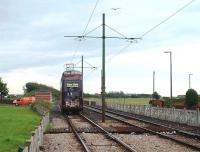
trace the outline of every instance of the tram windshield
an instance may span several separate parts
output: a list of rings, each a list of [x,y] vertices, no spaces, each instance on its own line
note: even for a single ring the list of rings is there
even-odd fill
[[[65,98],[68,100],[72,100],[73,101],[77,99],[79,99],[80,95],[80,91],[81,93],[80,88],[80,87],[78,82],[67,82],[65,85]]]

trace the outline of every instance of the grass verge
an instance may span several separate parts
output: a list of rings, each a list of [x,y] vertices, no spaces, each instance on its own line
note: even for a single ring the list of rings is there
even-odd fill
[[[149,105],[149,100],[151,99],[147,98],[106,98],[106,102],[109,103],[123,104],[134,105]],[[85,98],[85,100],[100,102],[101,102],[101,98]]]
[[[0,105],[0,152],[16,152],[19,146],[24,144],[26,139],[29,139],[31,135],[31,130],[32,132],[35,128],[34,127],[38,125],[41,117],[37,113],[33,112],[30,108],[26,107],[18,107],[10,105]]]

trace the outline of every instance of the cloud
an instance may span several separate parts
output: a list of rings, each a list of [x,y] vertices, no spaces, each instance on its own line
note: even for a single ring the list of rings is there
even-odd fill
[[[10,53],[10,51],[13,53],[17,52],[19,53],[24,51],[24,53],[30,50],[31,49],[37,49],[39,47],[45,47],[49,45],[49,43],[44,41],[37,41],[24,39],[20,39],[18,40],[2,41],[0,46],[0,50],[3,50],[1,51],[0,52],[0,54],[3,54]]]
[[[69,22],[69,16],[67,14],[59,13],[61,14],[57,14],[53,13],[55,14],[50,14],[43,16],[36,20],[33,20],[31,24],[33,25],[31,26],[34,26],[38,28],[45,28],[51,26],[57,26],[65,24]]]
[[[108,63],[106,63],[106,91],[119,90],[123,90],[126,92],[147,93],[151,93],[152,89],[152,75],[153,71],[156,71],[156,88],[158,92],[165,96],[169,95],[169,59],[169,54],[165,54],[164,51],[172,51],[173,71],[173,94],[175,95],[184,94],[188,88],[188,74],[193,73],[193,86],[199,93],[200,87],[196,84],[200,84],[200,80],[198,72],[199,71],[198,67],[200,67],[199,54],[200,43],[197,41],[175,46],[163,47],[149,49],[138,51],[130,48],[126,51],[119,55],[114,58]],[[85,84],[89,84],[89,86],[94,86],[93,90],[92,89],[87,89],[89,92],[97,89],[98,89],[100,93],[100,82],[101,78],[100,75],[100,71],[101,67],[99,67],[100,69],[90,74],[86,80]],[[93,60],[98,60],[101,66],[101,56],[100,58],[89,59],[89,63],[93,63]]]
[[[8,21],[10,17],[9,11],[7,11],[7,9],[10,5],[10,0],[1,0],[0,11],[0,22],[2,23]]]
[[[61,75],[63,71],[64,67],[63,65],[55,65],[53,66],[48,66],[40,67],[28,68],[11,70],[11,71],[5,73],[1,73],[3,81],[5,81],[7,84],[9,89],[9,93],[14,94],[23,93],[23,86],[28,82],[35,82],[45,84],[49,86],[56,87],[54,88],[59,89]]]
[[[62,73],[64,64],[72,61],[73,54],[76,52],[73,62],[79,62],[82,54],[88,62],[95,66],[101,65],[102,47],[102,40],[87,39],[81,42],[80,48],[76,49],[78,42],[71,38],[64,38],[64,35],[79,35],[83,32],[94,5],[93,1],[68,0],[54,1],[56,0],[42,1],[38,0],[22,1],[7,1],[3,0],[1,4],[0,11],[1,22],[0,27],[1,38],[0,43],[0,52],[1,58],[0,65],[0,71],[3,77],[8,83],[10,90],[15,93],[22,92],[22,86],[28,81],[36,81],[54,86],[59,89],[60,72]],[[198,90],[200,89],[197,85],[200,81],[198,78],[198,68],[200,65],[198,58],[199,42],[199,29],[200,23],[197,19],[200,14],[197,10],[199,3],[197,1],[165,23],[161,25],[143,38],[143,39],[125,50],[106,64],[106,79],[107,91],[118,90],[122,90],[125,92],[137,92],[139,93],[146,92],[152,93],[152,71],[156,70],[156,84],[158,91],[163,95],[168,95],[169,91],[169,55],[162,53],[167,50],[173,51],[173,70],[174,94],[183,94],[187,88],[187,73],[193,73],[192,85]],[[100,1],[95,11],[95,13],[87,29],[87,32],[96,27],[102,24],[102,12],[106,12],[106,24],[110,26],[129,37],[138,37],[155,25],[159,23],[182,6],[190,1],[186,0],[153,1],[146,1],[118,0],[111,0],[107,1]],[[99,69],[91,73],[91,69],[85,69],[85,75],[87,75],[84,82],[85,86],[85,91],[92,92],[100,92],[101,84],[101,66]],[[106,59],[114,55],[127,44],[124,40],[110,40],[106,39]],[[120,36],[107,28],[106,29],[106,36]],[[101,36],[102,32],[100,28],[90,35]],[[112,7],[120,7],[119,11],[112,11]]]

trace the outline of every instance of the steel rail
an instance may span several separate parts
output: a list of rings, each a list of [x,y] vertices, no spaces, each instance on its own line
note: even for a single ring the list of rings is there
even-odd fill
[[[132,126],[137,127],[146,131],[155,135],[157,135],[163,138],[171,140],[183,145],[187,147],[189,147],[196,150],[200,151],[200,147],[196,146],[186,142],[176,139],[160,133],[154,131],[149,129],[138,126],[133,124],[121,119],[118,117],[116,117],[112,115],[107,113],[106,116],[116,120]],[[84,108],[86,108],[98,113],[101,114],[101,111],[93,108],[84,106]]]
[[[65,115],[66,119],[72,130],[72,131],[80,143],[83,147],[85,152],[91,152],[86,144],[82,138],[78,133],[75,128],[70,119],[67,115]]]
[[[184,135],[194,138],[200,139],[200,135],[195,134],[190,132],[185,131],[172,127],[161,124],[159,124],[146,120],[134,117],[135,116],[129,116],[131,115],[124,114],[114,111],[111,109],[110,110],[106,110],[106,112],[121,116],[127,118],[139,121],[146,123],[147,123],[157,126],[173,130],[183,135]],[[96,109],[100,109],[100,108],[92,106],[88,106]]]
[[[113,114],[114,114],[127,118],[131,119],[136,120],[147,123],[157,126],[173,130],[183,135],[189,136],[193,138],[197,138],[200,139],[200,135],[195,134],[190,132],[185,131],[172,127],[161,124],[157,124],[153,122],[146,120],[145,120],[131,116],[129,116],[125,114],[120,113],[112,111],[111,111],[108,112]],[[108,110],[106,110],[107,112],[109,111]]]
[[[136,152],[138,151],[134,149],[128,145],[124,142],[122,141],[118,138],[114,136],[110,133],[107,131],[102,127],[93,121],[82,114],[79,115],[81,116],[86,120],[98,128],[104,133],[105,133],[105,135],[122,146],[123,147],[127,149],[128,151],[132,152]]]

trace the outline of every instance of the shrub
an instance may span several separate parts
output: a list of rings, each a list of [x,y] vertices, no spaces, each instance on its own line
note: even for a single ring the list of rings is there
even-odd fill
[[[173,98],[173,102],[176,103],[181,103],[185,101],[185,99],[183,98]]]
[[[173,104],[169,97],[164,97],[162,98],[164,101],[164,105],[169,108],[171,108]]]
[[[155,91],[152,95],[153,99],[158,99],[156,100],[160,99],[160,95],[156,92]]]
[[[37,112],[42,115],[44,115],[48,112],[49,112],[51,108],[51,104],[49,102],[43,101],[37,101],[33,103],[32,102],[31,108],[32,110]]]
[[[193,89],[188,89],[188,91],[186,93],[186,99],[185,100],[187,107],[191,107],[196,105],[198,102],[198,96],[197,92]]]

